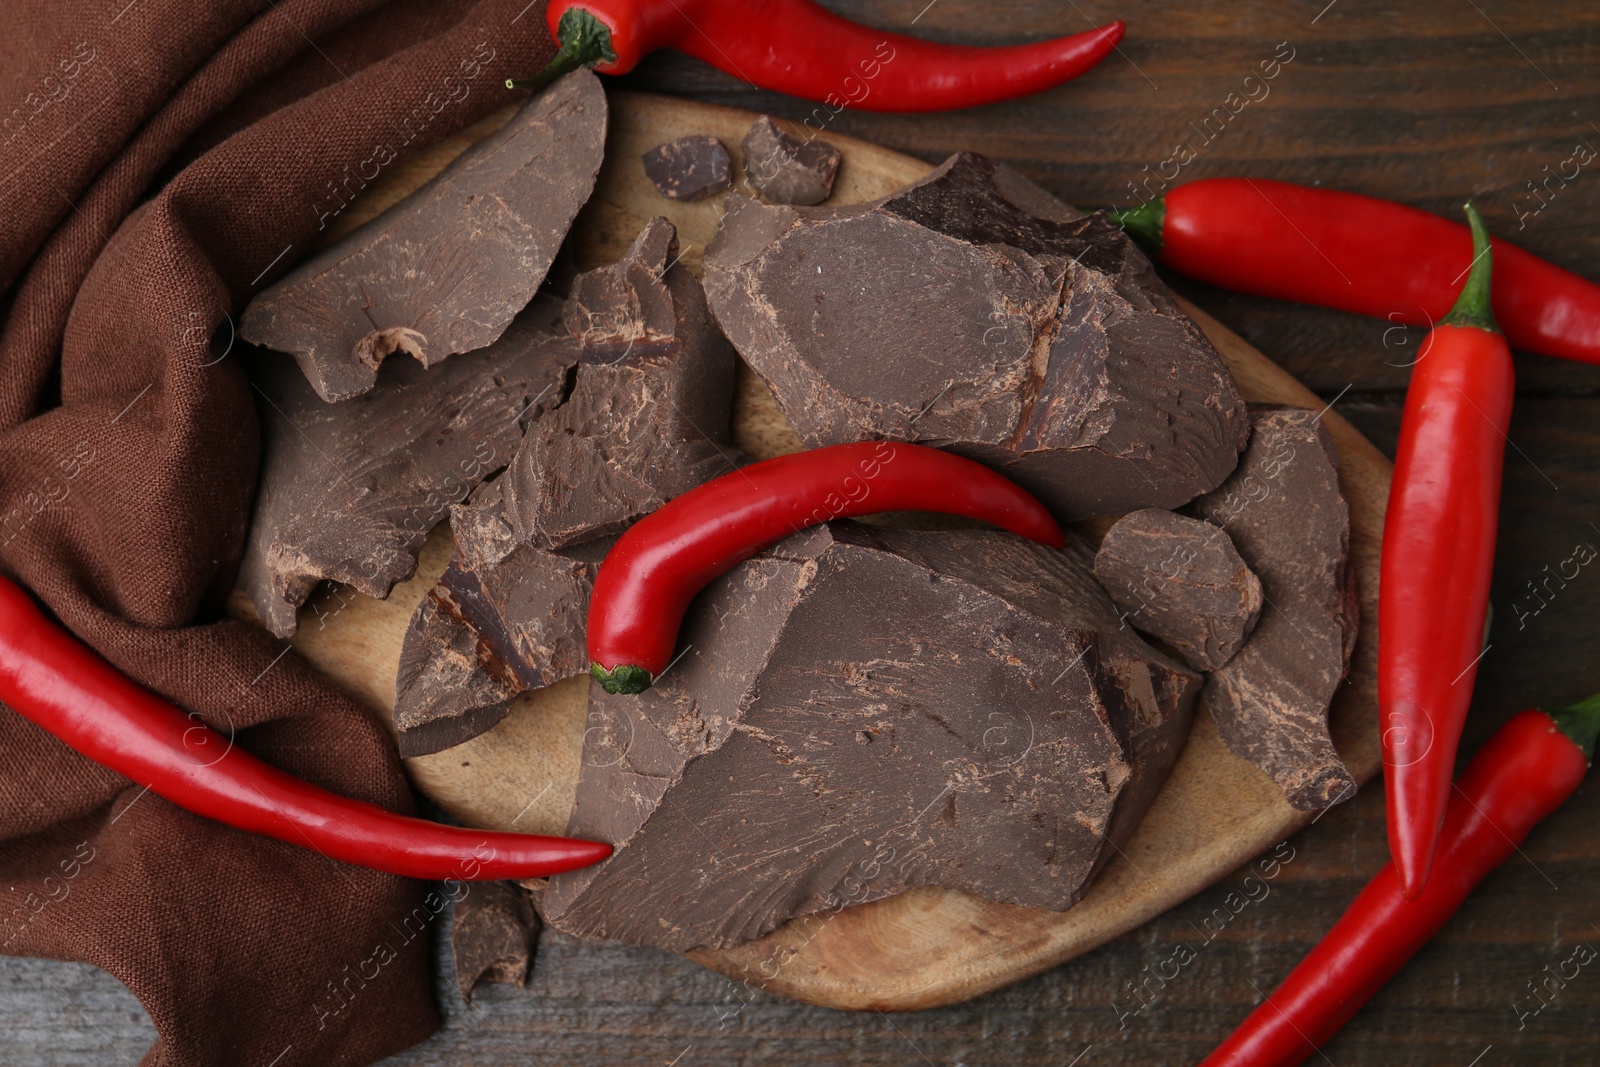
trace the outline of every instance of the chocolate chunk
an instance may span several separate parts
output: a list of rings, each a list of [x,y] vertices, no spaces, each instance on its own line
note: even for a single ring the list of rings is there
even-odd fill
[[[643,154],[642,159],[645,172],[662,196],[674,201],[698,201],[726,190],[732,185],[731,161],[727,150],[717,138],[709,136],[688,136],[655,147]]]
[[[529,429],[505,479],[505,509],[519,540],[550,550],[614,534],[693,486],[733,469],[744,458],[731,447],[730,422],[735,354],[709,314],[699,282],[679,262],[675,229],[662,217],[647,224],[621,262],[577,277],[566,310],[567,329],[584,343],[573,390],[561,408]]]
[[[743,164],[746,179],[761,199],[772,204],[819,205],[830,196],[841,160],[841,152],[828,142],[814,139],[802,141],[778,128],[770,116],[762,116],[749,130],[742,143]]]
[[[877,437],[928,442],[985,462],[1032,490],[1064,521],[1155,506],[1173,508],[1218,485],[1233,470],[1249,429],[1244,404],[1222,360],[1125,235],[1100,215],[1082,216],[1003,165],[963,152],[917,183],[872,204],[806,211],[729,197],[730,210],[705,259],[705,285],[711,307],[728,336],[769,387],[808,448]]]
[[[524,987],[530,972],[542,924],[535,912],[525,890],[512,882],[490,881],[461,884],[466,892],[455,905],[451,937],[457,988],[463,1000],[470,1003],[475,986],[484,981]]]
[[[1251,405],[1252,437],[1237,470],[1219,489],[1195,502],[1196,513],[1227,530],[1239,554],[1261,580],[1264,602],[1257,624],[1241,649],[1226,664],[1210,673],[1202,695],[1229,750],[1259,767],[1282,787],[1292,806],[1312,812],[1353,796],[1358,785],[1333,748],[1327,725],[1328,706],[1345,675],[1358,627],[1356,576],[1349,564],[1349,510],[1339,488],[1335,442],[1315,412],[1303,409]]]
[[[1170,645],[1196,670],[1209,671],[1221,666],[1239,649],[1254,626],[1262,606],[1261,582],[1240,557],[1227,534],[1218,526],[1158,509],[1145,509],[1124,516],[1109,529],[1096,554],[1093,571],[1133,627]]]
[[[518,542],[500,511],[502,478],[479,491],[468,504],[450,510],[458,549],[440,581],[420,603],[402,645],[393,716],[400,755],[411,758],[452,747],[491,729],[505,717],[516,694],[588,672],[584,639],[589,599],[597,567],[612,543],[609,537],[555,552]]]
[[[565,376],[579,356],[579,345],[558,329],[560,302],[542,297],[534,301],[490,348],[430,369],[408,360],[385,365],[372,392],[337,406],[320,400],[286,356],[260,351],[250,363],[262,422],[264,456],[260,489],[239,580],[265,626],[282,638],[296,632],[298,608],[324,578],[345,582],[370,597],[385,598],[394,584],[411,576],[425,535],[481,481],[508,463],[518,447],[525,423],[560,401]]]
[[[429,367],[451,355],[480,349],[497,340],[539,287],[574,218],[591,193],[604,151],[606,100],[595,74],[581,69],[565,76],[527,103],[502,130],[476,143],[413,195],[284,276],[252,301],[241,318],[240,335],[254,343],[293,354],[320,397],[334,403],[372,389],[380,363],[391,353],[404,350]],[[329,190],[341,202],[365,186],[358,178],[355,189]]]
[[[1127,838],[1166,775],[1188,730],[1200,678],[1118,626],[1115,608],[1089,572],[1090,552],[1079,542],[1061,553],[992,531],[912,532],[840,522],[804,531],[734,569],[700,596],[685,623],[681,657],[651,688],[639,696],[611,696],[593,686],[582,770],[568,832],[616,842],[618,852],[602,865],[552,878],[543,904],[546,922],[571,933],[677,949],[734,944],[761,935],[794,916],[892,895],[915,886],[944,885],[1010,904],[1064,909],[1080,898],[1091,876]]]

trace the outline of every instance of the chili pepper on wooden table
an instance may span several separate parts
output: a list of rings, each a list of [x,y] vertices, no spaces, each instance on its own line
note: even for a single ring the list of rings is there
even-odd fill
[[[236,828],[311,849],[339,861],[413,878],[467,881],[541,877],[598,863],[613,851],[610,845],[570,838],[470,830],[402,816],[370,803],[346,798],[314,786],[261,761],[171,703],[130,680],[50,619],[21,587],[0,576],[0,701],[86,756],[189,811]]]
[[[769,545],[803,529],[832,519],[891,511],[918,510],[977,518],[1054,548],[1064,547],[1064,534],[1046,509],[1030,493],[980,463],[926,446],[881,441],[838,445],[782,456],[742,468],[692,489],[639,521],[620,537],[601,563],[591,596],[586,642],[593,676],[611,693],[637,693],[648,687],[670,663],[685,611],[693,597],[711,581]]]
[[[1222,178],[1193,181],[1135,208],[1109,213],[1156,258],[1181,274],[1239,292],[1344,310],[1412,326],[1431,327],[1451,308],[1461,279],[1474,257],[1468,228],[1420,209],[1356,194],[1261,179]],[[1496,238],[1493,311],[1512,347],[1561,358],[1600,364],[1600,286]]]
[[[810,0],[552,0],[547,9],[547,22],[561,49],[539,80],[507,82],[513,88],[533,87],[544,78],[586,65],[605,73],[620,74],[631,70],[646,53],[661,48],[674,48],[755,85],[830,105],[888,112],[934,111],[982,105],[1042,91],[1077,77],[1101,61],[1124,35],[1121,21],[1075,35],[1028,44],[998,47],[974,47],[943,44],[878,30],[845,19]]]
[[[1513,854],[1533,828],[1575,792],[1585,778],[1600,728],[1600,695],[1555,712],[1526,710],[1513,717],[1479,750],[1456,785],[1447,810],[1436,871],[1416,900],[1405,899],[1394,864],[1388,864],[1372,879],[1339,920],[1271,995],[1202,1063],[1202,1067],[1291,1067],[1303,1062],[1347,1022],[1451,917],[1481,880]]]
[[[1475,258],[1457,304],[1423,342],[1408,387],[1384,527],[1379,586],[1378,688],[1390,846],[1404,893],[1415,897],[1428,878],[1483,645],[1495,547],[1504,454],[1514,392],[1512,356],[1488,306],[1493,256],[1481,217],[1469,202],[1466,208],[1474,238]]]

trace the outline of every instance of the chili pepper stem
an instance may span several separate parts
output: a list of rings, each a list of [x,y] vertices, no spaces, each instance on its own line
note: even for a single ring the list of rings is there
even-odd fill
[[[640,693],[651,686],[654,680],[651,672],[641,667],[624,663],[610,669],[605,668],[599,662],[591,662],[591,674],[609,694],[628,695]]]
[[[1495,333],[1501,333],[1491,306],[1491,283],[1492,267],[1491,240],[1481,216],[1472,202],[1468,201],[1464,206],[1473,238],[1473,259],[1466,282],[1450,312],[1439,322],[1440,326],[1472,327]]]
[[[1165,200],[1158,197],[1133,208],[1107,212],[1107,217],[1115,222],[1152,256],[1158,254],[1162,248],[1165,217]]]
[[[507,89],[536,89],[560,76],[584,66],[593,67],[603,63],[616,63],[617,56],[611,45],[611,29],[588,11],[574,7],[561,16],[557,37],[560,47],[548,65],[533,79],[506,79]]]
[[[1592,764],[1597,737],[1600,737],[1600,693],[1565,707],[1545,712],[1557,728],[1581,750],[1586,760]]]

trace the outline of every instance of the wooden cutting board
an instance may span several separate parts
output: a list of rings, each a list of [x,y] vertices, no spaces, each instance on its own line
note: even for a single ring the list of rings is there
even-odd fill
[[[739,982],[813,1003],[847,1009],[914,1010],[960,1001],[1022,979],[1094,948],[1172,907],[1306,825],[1314,816],[1290,808],[1269,778],[1225,750],[1204,708],[1173,772],[1126,848],[1104,869],[1083,901],[1065,913],[992,904],[958,891],[924,889],[787,925],[759,940],[730,949],[690,952],[690,958]],[[588,680],[580,677],[519,698],[508,718],[492,731],[453,749],[406,762],[417,786],[464,823],[487,828],[560,834],[572,804],[581,758]],[[682,205],[659,197],[643,172],[639,155],[655,145],[690,133],[717,135],[734,155],[755,113],[646,94],[613,92],[606,161],[595,194],[574,227],[574,250],[580,270],[616,260],[651,216],[664,214],[678,226],[684,262],[695,269],[720,220],[720,200]],[[326,588],[304,613],[295,646],[309,661],[388,720],[401,641],[414,608],[442,572],[453,546],[442,526],[424,548],[417,575],[381,603],[342,588]],[[1323,419],[1339,444],[1341,482],[1351,509],[1353,562],[1360,580],[1362,628],[1346,683],[1333,704],[1332,733],[1339,752],[1360,782],[1370,781],[1380,766],[1375,687],[1376,605],[1379,547],[1390,463],[1333,409]],[[1323,403],[1280,368],[1199,309],[1183,305],[1219,348],[1247,399],[1323,408]],[[344,211],[335,238],[408,194],[471,143],[500,127],[512,114],[508,108],[393,170]],[[869,143],[828,135],[844,154],[832,204],[872,200],[926,173],[929,165]],[[762,459],[801,447],[759,380],[742,367],[734,421],[738,446]],[[236,593],[234,612],[249,618],[249,600]]]

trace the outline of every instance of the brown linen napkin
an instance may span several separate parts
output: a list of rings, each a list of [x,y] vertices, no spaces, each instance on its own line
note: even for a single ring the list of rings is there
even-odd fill
[[[249,382],[225,346],[240,307],[308,250],[331,209],[358,196],[381,169],[509,102],[503,79],[539,69],[553,52],[540,2],[378,2],[374,0],[107,0],[86,5],[14,0],[0,4],[0,569],[30,588],[68,627],[128,674],[179,703],[268,761],[332,790],[408,811],[412,802],[389,740],[364,712],[261,630],[218,618],[242,549],[258,469],[258,432]],[[365,1064],[423,1039],[438,1025],[429,976],[429,930],[439,907],[425,885],[333,863],[311,851],[242,834],[182,811],[86,761],[6,708],[0,711],[0,952],[93,962],[121,979],[144,1003],[161,1035],[146,1064]]]

